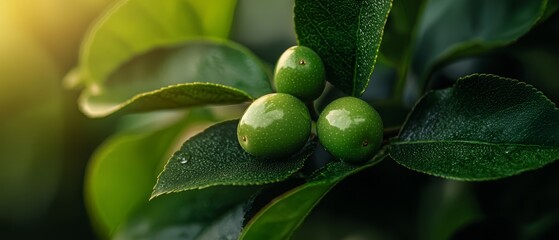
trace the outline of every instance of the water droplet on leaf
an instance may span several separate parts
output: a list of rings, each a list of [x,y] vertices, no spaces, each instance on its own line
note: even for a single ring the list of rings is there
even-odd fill
[[[185,164],[188,163],[189,159],[190,161],[190,156],[188,154],[182,153],[180,154],[179,154],[177,158],[178,160],[181,164]]]

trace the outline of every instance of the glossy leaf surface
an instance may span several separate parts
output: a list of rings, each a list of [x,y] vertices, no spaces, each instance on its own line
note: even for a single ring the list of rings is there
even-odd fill
[[[237,138],[237,129],[238,121],[228,121],[214,125],[203,132],[186,141],[179,151],[177,151],[169,161],[160,175],[152,193],[152,198],[167,193],[206,188],[211,186],[226,185],[259,185],[282,181],[286,179],[303,167],[304,161],[313,153],[316,144],[312,139],[301,151],[288,159],[259,159],[249,154],[240,147]]]
[[[118,111],[134,112],[194,106],[209,104],[226,104],[241,103],[271,92],[271,87],[266,73],[257,58],[241,46],[225,41],[204,41],[200,40],[174,46],[155,50],[141,56],[126,64],[116,71],[105,84],[84,90],[79,101],[82,111],[91,117],[102,117]]]
[[[361,96],[368,84],[376,59],[382,38],[385,23],[392,4],[392,0],[361,0],[357,1],[349,0],[323,1],[311,0],[296,0],[294,9],[295,19],[295,27],[299,45],[310,47],[322,58],[326,69],[326,79],[343,92],[355,96]]]
[[[454,87],[444,90],[430,92],[421,99],[409,116],[398,137],[391,144],[390,155],[402,165],[418,171],[447,178],[463,180],[485,180],[505,177],[517,174],[524,171],[541,167],[559,158],[559,111],[551,101],[531,86],[516,80],[502,78],[492,75],[472,75],[458,80]]]

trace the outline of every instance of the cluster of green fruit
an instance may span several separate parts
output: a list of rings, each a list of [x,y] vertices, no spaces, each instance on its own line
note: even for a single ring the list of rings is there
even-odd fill
[[[302,148],[308,140],[311,133],[312,121],[309,111],[304,102],[311,103],[321,95],[325,86],[325,69],[322,60],[312,49],[302,46],[295,46],[286,50],[279,59],[274,72],[274,86],[277,93],[268,94],[257,99],[248,107],[239,123],[237,131],[238,140],[243,149],[254,156],[264,158],[279,158],[291,156]],[[319,141],[330,154],[343,161],[354,163],[370,160],[382,142],[383,126],[380,116],[369,104],[356,97],[342,97],[331,102],[322,112],[318,118],[316,125]]]

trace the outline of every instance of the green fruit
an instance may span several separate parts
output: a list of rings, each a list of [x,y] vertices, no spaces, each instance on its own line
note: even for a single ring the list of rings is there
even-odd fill
[[[304,146],[310,135],[311,129],[311,121],[309,112],[304,103],[295,97],[288,94],[280,93],[273,93],[261,97],[256,100],[247,108],[238,125],[237,134],[238,140],[242,148],[249,153],[257,157],[266,158],[279,158],[291,156],[298,151]]]
[[[383,132],[383,125],[380,115],[369,104],[358,98],[352,97],[343,97],[332,102],[322,111],[317,122],[317,132],[320,142],[328,152],[337,158],[345,162],[358,163],[366,161],[372,158],[382,142]]]
[[[312,101],[319,97],[323,92],[325,85],[325,69],[322,61],[318,54],[308,47],[300,46],[293,46],[284,52],[279,59],[275,69],[274,80],[274,85],[277,92],[290,94],[304,101]]]

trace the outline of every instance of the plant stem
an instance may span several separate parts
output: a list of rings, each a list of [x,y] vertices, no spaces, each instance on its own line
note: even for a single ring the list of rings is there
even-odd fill
[[[397,126],[393,127],[385,128],[383,132],[383,139],[381,145],[381,146],[385,146],[390,144],[391,139],[397,137],[400,131],[402,126]]]
[[[410,67],[413,61],[413,54],[419,30],[419,24],[423,16],[428,1],[423,1],[419,7],[419,13],[415,16],[415,20],[409,36],[408,42],[406,47],[402,61],[400,62],[401,66],[397,69],[398,79],[394,89],[394,97],[397,101],[402,102],[404,96],[404,92]]]
[[[384,132],[383,138],[385,139],[389,139],[395,137],[397,137],[401,129],[401,126],[397,126],[393,127],[385,128],[383,132]]]

